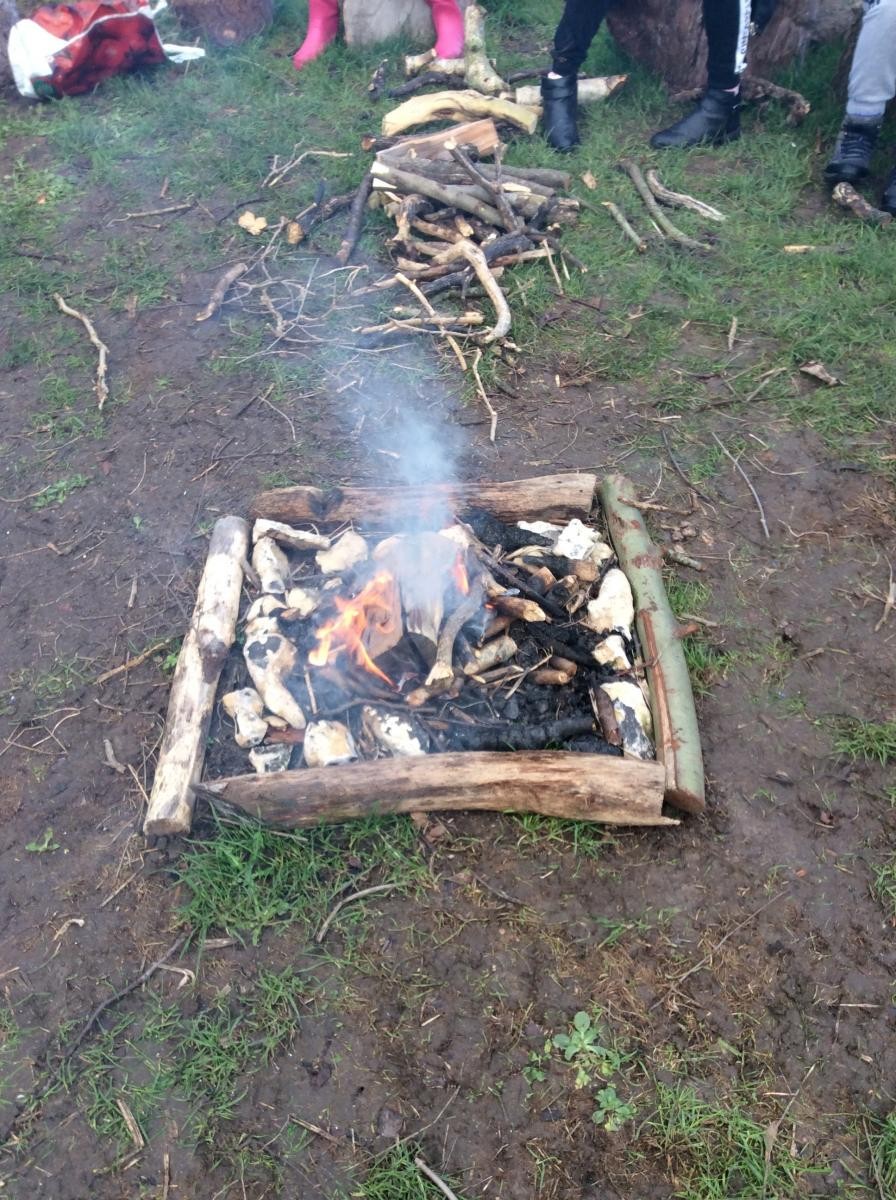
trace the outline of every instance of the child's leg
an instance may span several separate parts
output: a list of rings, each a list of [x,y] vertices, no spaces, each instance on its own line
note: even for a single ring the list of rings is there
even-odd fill
[[[882,118],[887,104],[896,93],[896,0],[866,0],[862,25],[854,53],[849,81],[846,117]]]
[[[456,0],[427,0],[431,10],[436,33],[435,51],[438,58],[453,58],[462,57],[464,50],[464,20]]]
[[[293,65],[300,70],[305,64],[318,56],[330,42],[334,40],[338,31],[339,19],[338,0],[309,0],[309,17],[305,39],[293,57]]]

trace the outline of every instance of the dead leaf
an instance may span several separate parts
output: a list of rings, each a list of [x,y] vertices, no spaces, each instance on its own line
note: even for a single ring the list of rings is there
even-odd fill
[[[820,362],[810,362],[799,367],[800,372],[817,380],[831,387],[841,385],[843,381],[834,375]]]
[[[296,221],[288,221],[286,227],[286,242],[290,245],[296,245],[301,241],[304,235],[301,225]]]
[[[590,170],[584,173],[581,177],[582,181],[589,190],[596,190],[598,184],[597,180]]]
[[[779,1132],[782,1119],[780,1118],[771,1122],[765,1129],[763,1133],[763,1138],[765,1149],[765,1161],[766,1167],[770,1165],[775,1145]]]
[[[263,217],[256,217],[254,213],[247,209],[238,219],[237,223],[243,229],[254,236],[258,236],[268,225],[267,220]]]

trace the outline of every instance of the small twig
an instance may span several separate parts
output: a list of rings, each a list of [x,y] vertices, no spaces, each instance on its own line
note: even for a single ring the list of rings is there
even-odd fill
[[[883,226],[889,225],[893,221],[893,217],[891,213],[878,209],[857,192],[850,183],[840,182],[833,188],[832,199],[835,204],[853,213],[859,220],[872,224]]]
[[[778,893],[736,925],[725,935],[721,939],[705,957],[674,981],[675,988],[679,987],[685,980],[711,963],[713,957],[729,939],[751,922],[759,915],[786,894],[786,889]]]
[[[145,1139],[130,1108],[122,1097],[116,1097],[116,1105],[121,1115],[130,1136],[137,1150],[141,1150],[145,1148]]]
[[[664,214],[638,166],[632,159],[624,158],[618,164],[619,168],[627,173],[653,219],[668,238],[689,249],[711,251],[714,247],[691,238],[676,227]]]
[[[495,441],[498,418],[498,414],[488,397],[481,380],[478,368],[479,363],[482,357],[482,349],[477,346],[471,368],[477,391],[490,415],[490,427],[489,440],[493,445]]]
[[[416,1156],[414,1160],[414,1164],[418,1170],[434,1184],[443,1194],[449,1200],[458,1200],[457,1195],[437,1173],[428,1166],[420,1156]]]
[[[645,253],[648,247],[647,241],[638,234],[619,207],[612,201],[603,201],[602,205],[611,215],[623,232],[634,244],[639,253]]]
[[[345,906],[358,900],[376,894],[392,891],[403,885],[396,883],[377,885],[349,894],[337,902],[324,921],[315,935],[314,940],[316,944],[321,944],[336,917]]]
[[[103,909],[137,878],[141,874],[142,868],[139,868],[118,885],[99,905],[99,909]]]
[[[144,218],[184,211],[194,207],[194,202],[190,201],[161,208],[137,212],[128,212],[123,217],[111,219],[108,224],[120,223],[132,219]]]
[[[734,348],[738,327],[738,318],[736,317],[732,317],[727,336],[727,348],[729,353],[732,353]]]
[[[91,342],[97,350],[98,354],[95,389],[98,402],[98,411],[102,410],[109,393],[106,379],[108,352],[108,347],[99,337],[93,324],[87,316],[69,305],[60,293],[54,293],[53,297],[60,311],[80,321],[84,327]]]
[[[280,166],[279,156],[274,156],[271,170],[263,182],[261,187],[274,187],[283,180],[288,173],[300,165],[305,158],[310,156],[321,157],[342,158],[353,157],[353,152],[341,152],[325,150],[308,149],[302,152],[299,156],[288,161]]]
[[[700,573],[705,570],[704,565],[674,545],[664,545],[662,548],[662,554],[665,559],[676,564],[687,567]]]
[[[170,1153],[166,1150],[163,1155],[163,1175],[162,1190],[160,1200],[168,1200],[170,1185],[171,1174],[170,1167]]]
[[[340,265],[345,266],[352,254],[358,241],[363,228],[367,204],[373,184],[373,177],[371,173],[367,172],[359,185],[351,206],[344,237],[335,256]]]
[[[743,403],[748,404],[757,397],[760,393],[774,377],[784,372],[788,368],[782,367],[778,367],[765,372],[761,378],[759,383],[745,398]]]
[[[701,499],[708,504],[712,503],[709,497],[692,483],[674,456],[667,434],[665,430],[661,430],[661,434],[667,453],[668,457],[673,468],[686,485]]]
[[[422,305],[429,316],[433,317],[437,315],[435,309],[416,283],[403,273],[397,272],[395,279],[409,289]],[[467,370],[467,362],[458,342],[451,334],[446,332],[444,336],[455,355],[463,371]]]
[[[234,282],[249,270],[248,264],[240,262],[227,270],[221,277],[213,289],[207,305],[193,318],[197,322],[202,322],[212,317],[222,305],[227,292]]]
[[[107,738],[103,738],[104,752],[104,763],[119,774],[124,774],[127,768],[117,759],[111,741]]]
[[[174,634],[156,643],[134,657],[127,659],[124,663],[101,674],[95,681],[95,685],[102,685],[118,675],[126,672],[140,665],[149,659],[155,654],[170,644],[174,639]]]
[[[726,216],[717,209],[710,205],[687,194],[674,192],[664,186],[660,181],[656,169],[650,169],[645,172],[645,179],[651,191],[657,199],[668,206],[687,209],[707,219],[718,222],[723,222],[727,220]]]
[[[874,627],[874,632],[877,633],[886,623],[892,610],[896,607],[896,582],[894,579],[892,565],[888,564],[889,568],[889,586],[887,595],[884,601],[884,608],[881,617]]]
[[[770,534],[763,505],[754,486],[736,458],[730,452],[713,431],[711,436],[745,481],[754,499],[759,514],[761,526],[766,539],[770,539]]]

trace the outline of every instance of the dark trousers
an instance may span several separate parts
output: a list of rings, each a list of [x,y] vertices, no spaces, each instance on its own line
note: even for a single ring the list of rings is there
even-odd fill
[[[750,20],[750,0],[703,0],[703,15],[708,45],[708,87],[726,90],[737,87],[744,69]],[[553,63],[553,71],[562,76],[576,73],[584,61],[591,43],[613,0],[566,0],[565,9],[555,35]]]

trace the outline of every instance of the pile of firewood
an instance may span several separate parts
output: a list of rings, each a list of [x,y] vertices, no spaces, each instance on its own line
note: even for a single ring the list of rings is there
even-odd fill
[[[561,271],[569,278],[567,260],[579,265],[558,243],[562,226],[576,219],[580,202],[560,194],[571,185],[570,174],[556,169],[505,167],[502,146],[493,122],[489,119],[456,126],[445,133],[408,139],[380,151],[371,168],[369,179],[374,198],[395,221],[397,229],[392,241],[397,272],[373,284],[375,292],[403,285],[412,291],[426,311],[412,325],[447,336],[461,334],[488,344],[508,336],[513,318],[499,280],[504,269],[511,264],[546,259],[562,292]],[[453,314],[437,314],[429,299],[454,289],[466,297],[470,285],[478,282],[494,309],[494,322],[483,330],[484,317],[476,311]],[[379,328],[405,331],[410,323],[389,321]],[[492,163],[481,162],[485,156],[495,156]]]

